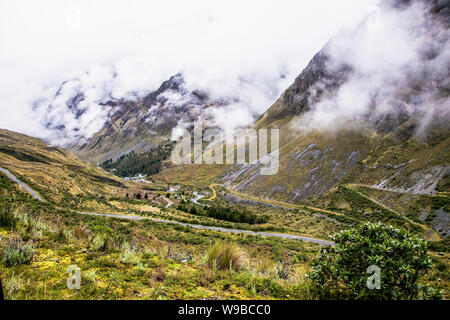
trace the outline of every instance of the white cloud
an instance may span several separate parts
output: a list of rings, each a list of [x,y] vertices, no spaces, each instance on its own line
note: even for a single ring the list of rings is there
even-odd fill
[[[341,33],[328,44],[326,53],[331,57],[327,67],[332,72],[344,64],[351,67],[353,71],[335,93],[323,99],[311,107],[311,111],[293,122],[293,126],[299,128],[321,128],[332,129],[350,125],[348,120],[359,119],[369,116],[373,118],[402,111],[411,114],[418,113],[421,120],[421,131],[437,113],[441,120],[449,119],[449,98],[439,98],[437,92],[439,86],[448,88],[448,81],[450,54],[449,45],[450,31],[435,18],[429,17],[427,9],[422,2],[415,2],[405,10],[395,10],[385,7],[374,11],[372,16],[367,19],[353,31]]]
[[[296,0],[224,1],[199,0],[195,1],[172,0],[167,1],[57,0],[28,1],[24,0],[2,0],[0,4],[0,79],[0,127],[57,140],[54,134],[43,128],[40,121],[45,111],[44,105],[55,93],[61,83],[69,79],[78,79],[88,98],[85,106],[88,110],[78,120],[69,114],[61,114],[67,126],[77,129],[80,136],[89,136],[98,129],[109,115],[107,108],[98,105],[106,93],[116,98],[144,94],[155,89],[173,74],[182,71],[189,86],[205,88],[215,97],[237,97],[240,102],[229,107],[225,116],[223,111],[217,111],[217,115],[230,119],[248,116],[262,113],[293,80],[328,39],[340,29],[353,27],[367,12],[370,4],[377,0],[346,0],[300,1]],[[32,106],[40,101],[42,107],[32,110]],[[242,124],[250,120],[238,118]],[[226,120],[231,126],[233,121]]]

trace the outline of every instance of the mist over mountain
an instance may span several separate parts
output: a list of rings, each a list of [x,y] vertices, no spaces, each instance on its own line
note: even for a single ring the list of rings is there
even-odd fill
[[[42,115],[40,121],[47,132],[46,140],[52,143],[65,146],[75,143],[83,143],[90,139],[93,135],[102,129],[105,124],[114,120],[114,114],[121,110],[123,114],[130,105],[142,104],[144,108],[145,120],[151,127],[170,129],[177,127],[181,129],[189,127],[200,115],[209,120],[209,124],[224,129],[232,129],[243,126],[250,126],[254,121],[264,110],[262,106],[266,106],[279,92],[277,85],[278,81],[284,77],[280,74],[273,82],[266,79],[261,82],[256,75],[252,78],[239,77],[235,84],[226,88],[220,88],[218,84],[196,84],[192,77],[179,73],[171,77],[156,90],[133,91],[124,93],[119,88],[117,76],[112,66],[106,66],[88,73],[77,79],[64,81],[54,96],[49,101],[44,100],[36,104],[34,108],[36,113]],[[189,108],[190,115],[176,115],[189,104],[193,108]],[[209,108],[207,112],[201,109]],[[172,123],[169,127],[168,121]]]
[[[449,21],[448,4],[441,1],[436,3],[425,1],[384,1],[379,7],[353,30],[342,33],[330,40],[327,44],[315,57],[290,88],[284,92],[277,104],[269,110],[266,117],[280,118],[289,115],[302,116],[293,121],[292,126],[299,129],[330,129],[348,126],[350,120],[369,119],[376,122],[390,116],[407,119],[413,116],[421,119],[416,132],[421,132],[434,120],[449,120],[450,115],[448,94],[450,90]]]
[[[206,91],[214,100],[227,99],[236,101],[226,108],[215,111],[221,125],[233,127],[238,118],[240,125],[251,125],[255,116],[263,113],[275,100],[326,41],[340,29],[352,26],[365,15],[372,0],[354,2],[350,0],[337,1],[303,2],[288,0],[277,3],[273,1],[246,2],[232,1],[224,3],[199,0],[193,5],[177,0],[155,4],[147,1],[67,1],[44,0],[39,3],[1,1],[0,20],[6,31],[0,34],[0,44],[4,49],[0,56],[0,92],[4,114],[0,121],[0,126],[43,138],[48,142],[60,145],[82,138],[89,139],[111,116],[112,110],[104,104],[109,100],[141,98],[158,89],[161,83],[178,73],[182,73],[187,86],[192,90]],[[84,110],[82,116],[68,106],[79,90],[85,98],[79,107]],[[64,84],[65,93],[55,97]],[[48,107],[51,103],[53,107],[49,114]],[[64,127],[64,131],[51,129]]]
[[[192,91],[188,88],[182,75],[176,74],[166,81],[155,91],[141,98],[110,100],[102,105],[105,110],[109,110],[108,120],[100,126],[100,130],[96,132],[88,139],[81,137],[71,141],[67,148],[86,160],[102,162],[111,158],[115,159],[132,151],[143,152],[156,147],[159,143],[171,141],[173,133],[191,126],[195,120],[213,121],[214,114],[212,110],[228,103],[222,100],[218,101],[212,100],[207,93],[197,90]],[[71,100],[75,104],[67,104],[75,121],[83,116],[83,109],[78,108],[83,103],[82,97],[77,101],[78,94]],[[72,134],[73,130],[64,126],[60,127],[54,125],[54,120],[50,119],[46,126],[63,134]]]

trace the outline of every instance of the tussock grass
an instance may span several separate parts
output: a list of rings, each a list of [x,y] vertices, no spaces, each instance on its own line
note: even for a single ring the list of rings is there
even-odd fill
[[[209,266],[221,270],[232,269],[237,270],[243,267],[248,263],[248,259],[247,255],[238,245],[231,243],[216,242],[213,246],[208,249],[206,253],[206,260]]]
[[[22,277],[18,276],[14,273],[13,273],[6,279],[5,280],[5,297],[8,299],[14,299],[16,294],[21,291],[24,287],[24,281]]]
[[[87,226],[83,224],[80,224],[75,228],[74,233],[75,238],[81,241],[88,241],[90,233],[90,232]]]

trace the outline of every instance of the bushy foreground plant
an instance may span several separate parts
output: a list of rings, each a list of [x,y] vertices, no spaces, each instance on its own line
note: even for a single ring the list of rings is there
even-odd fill
[[[29,264],[32,260],[34,253],[33,246],[30,244],[26,244],[19,238],[14,237],[8,241],[3,251],[3,263],[8,267],[25,264]]]
[[[431,260],[427,252],[427,243],[403,229],[399,229],[380,223],[365,223],[360,226],[336,233],[332,238],[336,245],[323,248],[312,263],[312,270],[309,275],[314,284],[320,298],[367,299],[427,299],[440,297],[440,292],[426,285],[419,284],[419,280],[431,267]],[[375,266],[379,268],[381,277],[380,276],[379,288],[369,288],[368,283],[373,280],[373,271],[368,272],[369,266]]]
[[[80,241],[88,241],[90,233],[90,231],[87,226],[83,224],[80,224],[75,228],[74,233],[75,238],[79,240]]]
[[[244,266],[248,261],[246,253],[238,246],[235,244],[219,242],[216,242],[213,246],[208,249],[206,253],[206,260],[209,266],[214,267],[220,270],[232,269],[237,270]]]

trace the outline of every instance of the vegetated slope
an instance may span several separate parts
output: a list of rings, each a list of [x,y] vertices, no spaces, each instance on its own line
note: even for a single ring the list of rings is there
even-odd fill
[[[319,248],[318,244],[302,242],[294,239],[257,237],[243,233],[226,233],[214,230],[205,231],[176,224],[159,223],[144,219],[136,221],[75,214],[52,205],[31,199],[28,194],[20,191],[18,185],[0,172],[0,251],[2,255],[0,270],[5,299],[202,299],[284,299],[313,299],[300,276],[306,272],[309,261]],[[230,275],[229,268],[223,271],[214,269],[204,263],[205,253],[215,241],[239,243],[246,248],[242,254],[250,255],[249,270],[243,269]],[[84,272],[80,290],[71,290],[66,285],[68,267],[75,264]],[[276,276],[284,257],[293,257],[289,262],[289,273],[295,281]],[[5,253],[13,251],[21,254],[5,259]],[[184,280],[174,282],[174,278]],[[44,291],[41,283],[46,283]],[[224,289],[224,284],[232,289]]]
[[[353,65],[337,53],[337,48],[351,56],[353,51],[363,54],[357,46],[364,46],[364,39],[373,36],[364,23],[355,30],[330,41],[312,60],[303,72],[256,124],[256,128],[278,127],[281,131],[281,164],[280,173],[275,177],[259,177],[256,170],[240,167],[224,177],[224,182],[239,190],[254,189],[267,196],[282,196],[291,201],[301,200],[324,193],[340,182],[351,180],[355,182],[375,184],[382,188],[413,193],[433,194],[441,179],[448,176],[449,144],[449,75],[448,59],[442,67],[448,71],[443,73],[435,69],[437,62],[443,62],[448,52],[448,20],[440,21],[449,17],[448,5],[439,13],[425,14],[426,18],[435,22],[433,26],[441,29],[433,30],[439,35],[425,34],[428,42],[419,46],[416,60],[404,62],[418,64],[413,66],[394,64],[397,69],[390,72],[399,74],[393,79],[384,73],[377,75],[383,79],[395,81],[395,84],[365,80],[375,68],[365,70],[358,64]],[[404,10],[420,10],[408,7],[398,10],[388,6],[386,14],[402,16]],[[368,55],[362,65],[375,63],[376,56]],[[388,57],[396,55],[387,48],[382,53]],[[369,100],[362,100],[359,96],[361,89]],[[426,124],[422,121],[424,117],[428,118]],[[427,31],[427,26],[418,25]],[[242,174],[233,174],[240,169]],[[352,112],[351,108],[356,108],[358,112]],[[326,123],[331,116],[332,123]],[[388,2],[398,4],[397,0]],[[353,91],[348,87],[357,87]],[[345,94],[351,95],[344,99]]]
[[[57,147],[48,146],[41,140],[7,130],[0,129],[0,166],[10,171],[21,180],[30,185],[34,190],[38,191],[45,200],[57,203],[69,196],[83,195],[84,196],[95,196],[114,195],[119,193],[121,189],[132,183],[126,182],[106,172],[102,169],[86,164],[71,154]]]
[[[30,199],[26,193],[20,191],[18,185],[0,172],[0,248],[3,254],[11,248],[24,254],[13,257],[14,263],[7,263],[2,259],[0,269],[6,299],[211,299],[317,299],[308,277],[304,276],[310,267],[310,263],[320,248],[317,244],[287,238],[257,237],[236,230],[233,234],[211,230],[206,231],[175,224],[163,224],[144,219],[135,221],[76,214],[53,205]],[[0,135],[3,142],[8,141],[9,146],[24,145],[16,150],[29,157],[38,165],[43,152],[47,154],[48,163],[57,163],[54,152],[60,152],[59,162],[71,162],[60,149],[47,150],[45,145],[39,140],[3,130]],[[209,259],[211,248],[221,247],[221,243],[228,245],[240,245],[239,257],[245,257],[246,267],[229,272],[229,267],[222,270],[205,263]],[[448,279],[446,272],[448,265],[448,253],[442,256],[432,252],[433,270],[423,281],[444,290],[444,297],[447,297]],[[82,270],[83,276],[81,290],[71,290],[66,285],[68,267],[75,265]],[[30,164],[29,171],[35,164]]]
[[[123,155],[116,160],[110,159],[99,165],[104,169],[109,171],[120,177],[130,177],[138,174],[147,175],[152,175],[161,171],[163,166],[163,161],[169,157],[172,149],[172,144],[168,143],[166,144],[162,144],[155,148],[143,153],[137,153],[133,152]]]

